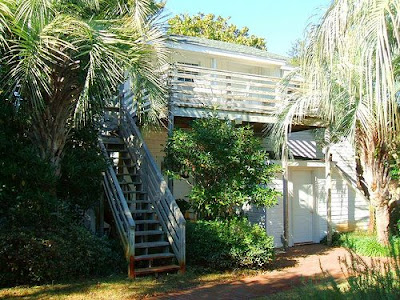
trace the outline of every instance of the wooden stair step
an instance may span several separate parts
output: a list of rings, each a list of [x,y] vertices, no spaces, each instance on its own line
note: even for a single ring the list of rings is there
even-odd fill
[[[120,182],[118,183],[122,186],[123,185],[128,185],[132,184],[133,185],[138,185],[143,184],[139,181],[135,181],[133,182]]]
[[[142,224],[158,224],[160,223],[159,220],[135,220],[135,224],[139,225]]]
[[[160,241],[156,242],[149,242],[139,243],[135,243],[135,248],[150,248],[163,247],[168,246],[170,245],[168,241]]]
[[[129,151],[126,149],[113,149],[107,148],[107,150],[106,148],[107,152],[117,152],[122,153],[126,153]]]
[[[142,191],[123,191],[124,194],[146,194],[146,192]]]
[[[156,213],[154,212],[156,211],[147,209],[145,210],[136,210],[132,211],[133,214],[137,214],[152,213]]]
[[[136,269],[135,272],[136,275],[142,275],[156,273],[169,272],[176,271],[177,271],[181,268],[177,265],[168,265],[166,266],[152,267],[148,268]]]
[[[147,260],[160,259],[174,258],[176,256],[172,253],[159,253],[155,254],[139,255],[134,257],[134,260],[137,261]]]
[[[124,145],[124,142],[122,138],[113,136],[104,136],[103,134],[102,139],[103,143],[106,145]]]
[[[135,167],[138,165],[135,163],[131,164],[124,164],[123,167],[128,167],[126,168]]]
[[[138,236],[155,235],[161,235],[165,233],[161,230],[148,230],[146,231],[135,231],[135,235]]]
[[[132,176],[136,176],[139,174],[129,173],[123,172],[125,173],[116,173],[117,176],[128,176],[128,175]]]

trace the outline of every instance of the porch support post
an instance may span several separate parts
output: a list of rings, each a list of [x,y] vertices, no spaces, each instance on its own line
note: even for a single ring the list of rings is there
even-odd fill
[[[331,178],[332,176],[331,174],[332,170],[331,165],[332,159],[332,155],[330,152],[330,132],[328,128],[327,128],[325,132],[325,140],[327,143],[327,145],[325,149],[325,190],[326,194],[327,216],[327,244],[330,245],[332,244],[332,236],[333,232],[332,227],[332,214],[331,210],[332,190],[332,182]]]
[[[283,232],[284,230],[283,239],[283,246],[285,250],[289,245],[289,202],[288,181],[288,151],[286,146],[284,146],[283,149],[282,163],[283,177],[283,221],[284,225]]]
[[[173,133],[174,127],[174,117],[173,104],[171,98],[172,97],[169,97],[168,110],[168,137],[171,137]],[[168,178],[168,187],[172,194],[173,194],[173,179]]]

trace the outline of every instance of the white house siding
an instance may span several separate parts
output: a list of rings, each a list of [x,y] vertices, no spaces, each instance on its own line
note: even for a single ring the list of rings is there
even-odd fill
[[[333,170],[332,175],[332,184],[331,217],[334,228],[338,231],[348,231],[356,229],[365,229],[368,224],[369,216],[368,203],[365,198],[354,191],[353,187],[349,185],[341,176],[340,174]],[[323,167],[319,168],[314,168],[313,172],[314,176],[314,186],[315,208],[314,213],[317,214],[317,220],[315,226],[318,226],[319,237],[317,238],[322,239],[327,233],[327,225],[326,216],[327,216],[325,176],[325,171]]]
[[[269,208],[257,208],[253,206],[248,205],[243,207],[244,212],[247,216],[250,222],[254,224],[257,224],[267,229],[266,230],[268,235],[274,237],[274,247],[283,247],[282,240],[284,227],[283,220],[283,202],[282,197],[279,197],[277,205]],[[271,186],[281,193],[283,190],[283,182],[280,176],[273,180]]]
[[[318,215],[318,231],[317,235],[319,240],[326,236],[327,232],[327,207],[325,195],[326,195],[325,191],[325,187],[324,170],[321,168],[314,170],[314,187],[316,199],[316,212]]]
[[[347,190],[347,201],[342,204],[347,204],[348,208],[347,213],[347,219],[345,217],[343,211],[342,213],[336,212],[336,220],[334,220],[338,230],[345,230],[343,231],[353,230],[356,228],[366,229],[369,221],[369,204],[367,199],[355,191],[354,188],[342,180],[340,175],[334,169],[333,177],[339,178],[343,183]],[[331,147],[332,159],[342,171],[349,175],[356,186],[356,170],[355,151],[351,144],[347,141],[342,141]],[[342,186],[338,186],[337,188],[338,192]],[[348,221],[342,223],[343,219]]]
[[[368,227],[369,221],[369,202],[363,197],[358,194],[357,195],[354,199],[355,199],[354,208],[354,212],[355,220],[354,224],[355,228],[364,229],[365,231]],[[354,225],[350,223],[351,227]],[[352,191],[354,195],[354,193],[356,192]]]
[[[339,231],[344,231],[353,230],[356,228],[365,229],[368,223],[369,212],[368,211],[368,204],[365,199],[357,194],[337,172],[332,172],[332,203],[331,207],[332,221],[334,228]],[[314,214],[313,219],[313,242],[319,242],[327,233],[327,210],[325,194],[325,170],[322,163],[320,167],[290,167],[289,172],[296,170],[305,170],[310,172],[313,189],[314,205],[313,210]],[[258,224],[266,228],[268,235],[273,236],[275,247],[281,247],[284,228],[283,219],[283,203],[281,198],[279,198],[278,204],[271,208],[263,209],[259,209],[249,206],[243,208],[245,212],[251,222]],[[282,191],[282,181],[280,176],[272,182],[277,190]],[[292,246],[293,236],[293,220],[289,220],[290,239],[289,242]],[[293,190],[293,182],[289,182],[289,192]],[[293,201],[291,194],[289,194],[289,201]],[[291,209],[289,204],[289,215]],[[288,218],[292,218],[291,214]]]
[[[274,237],[274,243],[275,247],[283,247],[282,239],[284,232],[283,208],[283,198],[279,196],[277,205],[267,209],[266,212],[266,226],[267,234]],[[272,186],[278,191],[283,192],[283,181],[281,176],[273,180]]]
[[[356,170],[355,151],[353,147],[350,142],[346,141],[342,141],[332,146],[331,147],[330,151],[332,155],[332,160],[337,163],[338,167],[339,167],[352,178],[355,180],[356,178]]]
[[[158,130],[145,130],[142,132],[143,138],[148,148],[156,162],[160,170],[162,169],[162,165],[165,154],[164,149],[167,139],[168,134],[166,130],[164,129],[160,129]]]

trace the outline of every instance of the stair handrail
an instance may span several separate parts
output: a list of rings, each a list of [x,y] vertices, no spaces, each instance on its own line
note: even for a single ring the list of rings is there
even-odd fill
[[[129,153],[136,162],[138,171],[144,187],[146,187],[146,191],[149,199],[152,203],[155,209],[160,222],[167,235],[169,242],[180,265],[182,271],[185,269],[186,258],[185,249],[185,231],[186,221],[177,204],[174,197],[168,187],[167,183],[162,175],[141,134],[139,129],[126,108],[122,104],[121,111],[121,133],[127,147]]]
[[[115,220],[117,229],[124,246],[126,256],[129,261],[135,254],[135,223],[125,197],[121,188],[115,172],[111,165],[109,163],[103,175],[104,178],[103,183],[104,190]],[[109,160],[110,158],[104,145],[101,139],[99,139],[99,146],[104,156]]]

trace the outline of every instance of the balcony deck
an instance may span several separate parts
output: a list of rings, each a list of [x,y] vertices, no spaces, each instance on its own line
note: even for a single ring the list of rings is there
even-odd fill
[[[198,118],[203,116],[211,111],[215,111],[219,115],[234,120],[262,123],[275,123],[275,118],[274,113],[278,110],[281,103],[282,90],[281,78],[227,71],[207,68],[182,64],[175,64],[171,66],[169,74],[170,98],[170,102],[172,113],[176,116]],[[297,88],[298,83],[292,82],[284,88],[284,92],[287,93]]]

